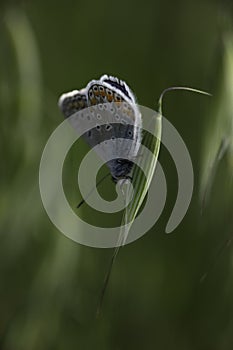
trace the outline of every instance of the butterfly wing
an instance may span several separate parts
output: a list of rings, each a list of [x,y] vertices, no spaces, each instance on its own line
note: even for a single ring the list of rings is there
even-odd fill
[[[88,103],[86,89],[81,89],[83,90],[74,90],[70,92],[62,94],[59,99],[58,104],[59,107],[62,112],[66,118],[70,117],[70,116],[79,111],[88,107]]]
[[[126,83],[116,78],[105,75],[98,80],[93,80],[88,84],[86,88],[79,91],[77,90],[62,95],[59,100],[59,106],[66,118],[76,113],[70,120],[72,125],[83,137],[92,148],[96,146],[96,151],[103,160],[107,161],[110,159],[114,159],[127,157],[129,160],[133,160],[137,154],[140,146],[141,136],[141,115],[135,101],[134,95],[128,87]],[[113,176],[116,163],[110,161],[108,165]]]

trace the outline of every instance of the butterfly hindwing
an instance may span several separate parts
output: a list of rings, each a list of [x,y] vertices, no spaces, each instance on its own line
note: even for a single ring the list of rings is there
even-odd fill
[[[120,171],[120,165],[123,170],[122,165],[114,159],[125,157],[132,161],[137,155],[141,139],[141,114],[136,104],[134,96],[126,83],[116,78],[105,75],[98,80],[94,80],[90,81],[85,89],[77,90],[64,94],[60,97],[59,106],[66,118],[72,116],[69,120],[73,126],[92,148],[96,146],[95,150],[104,161],[108,161],[109,157],[112,161],[108,165],[112,174],[117,171],[117,175],[125,172],[129,170]]]

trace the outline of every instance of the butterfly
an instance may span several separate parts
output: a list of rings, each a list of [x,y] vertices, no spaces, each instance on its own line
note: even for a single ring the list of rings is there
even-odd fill
[[[113,180],[116,184],[119,180],[132,179],[131,174],[133,166],[133,162],[138,153],[141,143],[141,138],[142,118],[133,93],[125,82],[113,76],[104,75],[98,80],[93,80],[88,83],[86,87],[80,90],[75,90],[61,95],[58,104],[65,117],[68,118],[74,128],[80,131],[83,137],[90,146],[95,148],[100,157],[106,162]],[[104,282],[104,285],[101,292],[97,313],[99,314],[113,264],[120,248],[121,244],[115,248]],[[119,235],[119,242],[124,242],[123,237]],[[83,204],[86,200],[82,200],[77,207]],[[105,178],[104,177],[97,185]],[[84,133],[81,132],[85,129]]]
[[[140,147],[141,139],[142,118],[133,93],[125,82],[113,76],[104,75],[98,80],[91,80],[86,87],[80,90],[74,90],[70,92],[62,94],[58,103],[59,107],[66,118],[68,118],[76,113],[76,118],[71,122],[75,129],[81,130],[89,124],[90,128],[82,136],[91,147],[100,146],[95,149],[101,158],[105,160],[111,174],[113,181],[117,182],[121,179],[131,178],[130,174],[133,167],[133,161],[137,155]]]

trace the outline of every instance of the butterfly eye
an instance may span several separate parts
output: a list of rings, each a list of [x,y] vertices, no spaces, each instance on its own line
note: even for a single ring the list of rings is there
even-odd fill
[[[128,136],[132,136],[132,131],[130,129],[128,132]]]
[[[113,136],[112,135],[111,140],[115,140],[116,138],[117,137]]]
[[[94,95],[92,90],[90,90],[89,93],[90,98],[92,98]]]
[[[99,120],[103,119],[102,118],[100,114],[97,114],[97,119]]]
[[[119,103],[121,101],[121,97],[118,95],[116,95],[116,99]]]
[[[100,125],[96,125],[96,128],[99,132],[101,128],[101,126]]]
[[[101,86],[99,86],[99,89],[102,93],[104,90],[105,89]]]
[[[94,86],[93,89],[96,93],[98,91],[98,87],[96,86]]]

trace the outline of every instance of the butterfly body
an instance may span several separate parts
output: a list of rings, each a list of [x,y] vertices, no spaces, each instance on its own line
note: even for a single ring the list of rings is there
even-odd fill
[[[136,103],[135,97],[125,82],[115,77],[104,75],[98,80],[93,80],[89,82],[86,88],[69,92],[62,95],[59,100],[59,106],[65,117],[67,118],[77,113],[77,117],[71,123],[79,132],[85,124],[86,127],[90,122],[90,127],[87,132],[83,133],[83,137],[91,147],[97,146],[96,150],[99,155],[105,160],[114,181],[116,182],[121,179],[128,178],[133,166],[133,162],[138,153],[141,140],[141,115]]]

